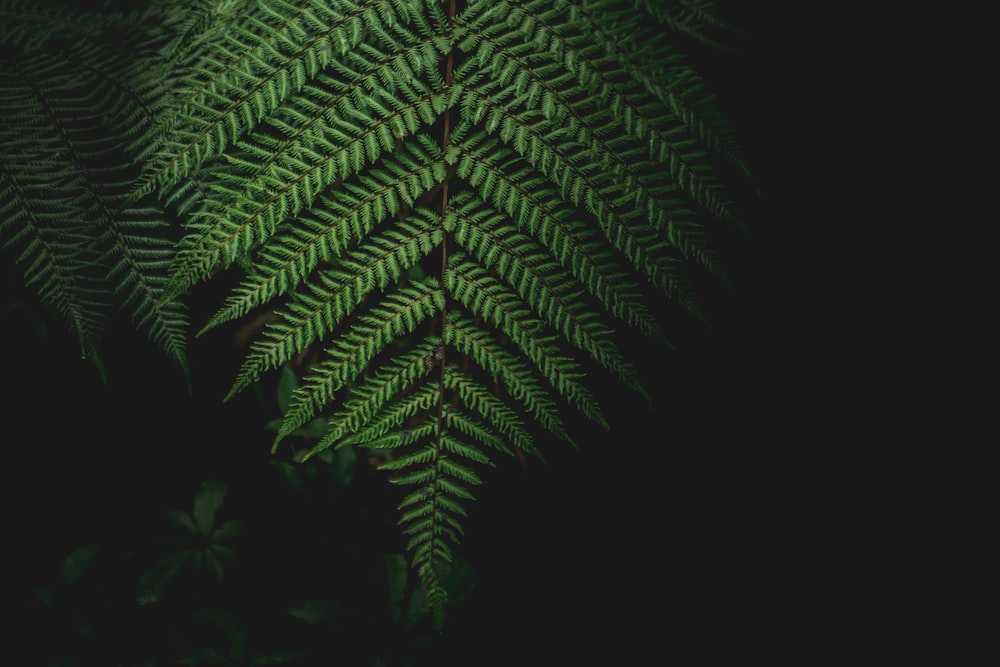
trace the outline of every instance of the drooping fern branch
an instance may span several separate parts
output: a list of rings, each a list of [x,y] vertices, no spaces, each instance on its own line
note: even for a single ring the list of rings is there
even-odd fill
[[[5,60],[2,142],[15,152],[0,180],[0,209],[6,244],[19,245],[27,275],[92,348],[109,303],[119,300],[177,360],[183,360],[183,295],[222,272],[239,272],[239,282],[201,331],[268,309],[274,316],[251,346],[228,397],[287,365],[303,375],[273,446],[321,416],[328,428],[307,456],[329,447],[365,446],[393,452],[382,467],[405,489],[399,508],[411,559],[440,625],[447,600],[440,574],[450,561],[482,471],[497,455],[521,451],[541,457],[540,437],[573,443],[566,417],[572,412],[609,427],[587,375],[595,367],[644,397],[638,371],[614,333],[619,323],[670,344],[648,296],[652,289],[701,318],[691,272],[722,273],[710,241],[712,226],[740,224],[727,190],[731,178],[747,174],[726,122],[683,48],[695,41],[715,44],[726,26],[709,0],[204,0],[192,3],[158,0],[137,15],[105,17],[104,35],[128,24],[132,57],[90,33],[72,34],[73,42],[91,44],[84,59],[54,49],[35,32],[16,33],[16,53]],[[66,125],[67,116],[86,119],[102,114],[101,142],[89,142],[97,128]],[[179,239],[170,245],[158,229],[175,220]],[[93,161],[113,154],[117,171],[98,171]]]
[[[103,373],[101,341],[116,307],[131,316],[135,324],[187,371],[185,310],[182,304],[161,299],[167,267],[174,253],[170,230],[161,207],[150,201],[124,205],[138,170],[126,150],[127,143],[143,133],[152,119],[151,102],[139,77],[145,62],[136,54],[149,54],[156,41],[156,29],[146,27],[148,16],[113,14],[97,17],[35,2],[12,2],[0,15],[3,50],[0,56],[0,146],[4,147],[0,170],[0,232],[4,249],[11,249],[42,302],[56,310],[77,338],[82,352]]]

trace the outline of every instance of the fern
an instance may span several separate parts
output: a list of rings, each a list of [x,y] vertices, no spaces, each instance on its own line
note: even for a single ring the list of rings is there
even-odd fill
[[[610,428],[593,386],[595,373],[614,378],[637,397],[648,400],[634,361],[620,344],[617,328],[632,328],[671,346],[651,294],[663,296],[702,319],[696,278],[703,273],[726,279],[711,242],[719,225],[741,225],[730,191],[733,180],[749,175],[729,127],[686,52],[692,43],[720,45],[728,28],[709,0],[204,0],[193,3],[158,0],[141,12],[50,24],[40,21],[6,34],[1,139],[8,155],[0,179],[0,228],[32,284],[76,332],[86,353],[96,355],[110,307],[118,306],[186,369],[184,299],[193,288],[225,272],[237,283],[199,333],[265,310],[275,314],[251,346],[226,398],[231,398],[272,372],[307,359],[273,447],[308,423],[325,420],[326,431],[307,457],[329,448],[368,447],[394,453],[381,467],[405,491],[399,510],[411,560],[440,628],[448,598],[442,580],[485,469],[498,457],[524,451],[541,459],[548,441],[574,442],[569,414]],[[9,0],[3,4],[22,17],[33,16],[35,5]],[[101,37],[129,30],[121,50]]]
[[[170,228],[159,206],[152,201],[127,207],[123,204],[137,172],[126,151],[127,141],[143,132],[151,119],[141,87],[132,80],[143,63],[132,59],[134,52],[147,53],[152,37],[147,32],[131,32],[143,22],[144,16],[111,15],[102,21],[84,22],[43,6],[15,4],[13,16],[37,20],[43,25],[31,33],[10,32],[12,48],[4,58],[0,91],[0,142],[6,155],[0,170],[0,225],[4,246],[15,249],[17,262],[24,267],[26,283],[33,285],[42,301],[58,313],[78,339],[82,355],[93,360],[103,375],[101,340],[117,307],[130,314],[136,325],[186,370],[186,322],[183,305],[160,299],[168,266],[174,254]]]

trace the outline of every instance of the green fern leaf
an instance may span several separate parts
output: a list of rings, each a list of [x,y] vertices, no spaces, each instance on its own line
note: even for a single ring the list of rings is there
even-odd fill
[[[15,261],[24,266],[27,284],[34,286],[43,303],[52,307],[78,337],[82,354],[92,360],[103,377],[101,340],[115,308],[124,309],[147,335],[186,370],[185,345],[187,324],[181,306],[161,306],[158,302],[167,261],[173,254],[169,231],[158,210],[121,208],[134,172],[125,144],[150,122],[144,94],[134,80],[143,60],[133,60],[136,53],[147,55],[155,41],[151,34],[136,29],[143,15],[114,15],[76,29],[54,19],[47,34],[54,39],[74,34],[75,42],[55,41],[50,48],[23,51],[8,58],[0,84],[0,142],[7,157],[0,173],[0,230],[15,230],[3,244],[19,253]]]
[[[483,475],[497,457],[525,453],[541,459],[548,440],[575,445],[574,413],[608,430],[595,388],[609,378],[644,398],[642,372],[619,333],[629,327],[665,343],[677,321],[663,321],[652,293],[702,319],[700,279],[726,279],[712,242],[722,225],[741,225],[729,183],[749,175],[725,118],[687,53],[693,43],[716,46],[730,30],[710,0],[210,0],[156,0],[143,10],[72,24],[77,14],[6,0],[14,19],[0,15],[5,67],[0,77],[0,140],[9,159],[0,166],[0,229],[34,289],[71,325],[87,354],[94,354],[110,314],[119,306],[185,369],[186,292],[225,273],[234,285],[199,333],[266,311],[272,317],[249,347],[226,401],[272,372],[297,373],[273,447],[308,425],[323,433],[304,458],[329,448],[362,447],[389,453],[381,468],[403,491],[399,520],[437,628],[449,603],[445,575]]]

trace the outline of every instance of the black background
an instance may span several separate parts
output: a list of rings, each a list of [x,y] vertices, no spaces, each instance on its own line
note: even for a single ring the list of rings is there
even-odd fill
[[[605,655],[623,663],[656,654],[683,658],[683,664],[714,663],[716,657],[813,658],[840,651],[830,636],[827,602],[841,601],[851,588],[852,547],[840,541],[857,481],[839,481],[848,415],[860,407],[835,386],[845,372],[842,305],[849,262],[837,260],[837,205],[825,190],[838,161],[841,63],[818,57],[831,29],[821,17],[790,19],[757,3],[725,3],[734,22],[746,30],[737,54],[717,56],[706,71],[736,127],[761,195],[744,201],[749,234],[732,236],[722,251],[733,286],[716,288],[712,330],[686,329],[677,352],[664,353],[637,340],[634,347],[653,399],[652,409],[613,386],[597,388],[607,396],[611,432],[591,429],[576,452],[559,443],[544,449],[548,464],[503,462],[476,503],[462,550],[477,570],[477,587],[460,614],[447,620],[449,640],[438,646],[442,663],[472,648],[482,663],[563,664]],[[274,484],[264,423],[274,418],[248,393],[223,406],[220,402],[242,360],[226,329],[191,344],[194,395],[188,397],[181,374],[151,348],[137,347],[125,324],[110,335],[107,386],[78,354],[72,340],[50,323],[43,338],[24,310],[6,311],[3,336],[8,368],[4,406],[7,552],[20,564],[7,573],[23,583],[44,578],[72,548],[91,541],[112,541],[139,531],[162,506],[188,507],[199,481],[214,477],[230,481],[232,505],[260,513]],[[307,551],[345,527],[333,524],[342,513],[296,507],[307,535],[278,532],[273,546],[304,568],[312,567]],[[384,520],[393,510],[376,503],[369,511],[370,525],[350,525],[352,539],[370,541],[373,553],[394,545]],[[192,318],[196,324],[222,298],[203,290]],[[15,295],[18,272],[5,266],[4,289]],[[259,582],[261,591],[281,586]]]

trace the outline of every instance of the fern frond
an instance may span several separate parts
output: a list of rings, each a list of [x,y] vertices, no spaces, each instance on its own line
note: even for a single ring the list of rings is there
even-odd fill
[[[444,577],[482,475],[498,456],[525,452],[542,459],[539,435],[575,446],[566,410],[608,429],[594,386],[607,375],[639,397],[645,396],[640,369],[618,337],[618,324],[668,342],[651,292],[701,317],[698,277],[725,277],[712,245],[716,224],[741,224],[727,181],[748,171],[712,94],[687,57],[728,30],[711,0],[151,0],[142,11],[88,17],[22,0],[5,0],[14,18],[0,17],[5,68],[0,77],[0,141],[8,158],[0,167],[0,233],[44,301],[65,317],[90,355],[116,305],[185,369],[186,312],[180,297],[224,271],[237,281],[199,333],[267,310],[276,316],[251,344],[225,400],[281,367],[295,368],[301,379],[286,408],[273,448],[307,424],[327,423],[307,458],[329,447],[367,447],[388,452],[382,469],[406,491],[398,509],[411,557],[439,627],[448,598]]]
[[[350,444],[384,451],[396,448],[408,451],[411,446],[431,436],[434,430],[433,420],[429,419],[419,426],[385,433],[376,437],[371,429],[365,429],[352,436],[341,441],[344,445],[338,444],[337,447]],[[421,392],[420,396],[408,396],[400,403],[413,404],[427,398],[427,403],[420,402],[419,408],[422,412],[436,407],[439,394],[433,387],[427,386]],[[382,470],[389,470],[391,465],[404,460],[409,460],[409,454],[402,458],[392,459]]]
[[[123,210],[116,216],[110,233],[114,238],[106,244],[108,251],[102,262],[108,266],[108,275],[114,286],[114,296],[130,314],[137,329],[143,331],[177,363],[188,378],[189,372],[186,349],[188,325],[187,308],[182,302],[162,300],[168,270],[174,255],[174,247],[168,235],[169,225],[165,222],[163,211],[158,207],[131,207]]]
[[[646,305],[642,301],[635,282],[613,254],[608,251],[606,242],[579,212],[561,199],[551,183],[513,152],[500,146],[498,140],[487,138],[482,144],[471,138],[464,146],[456,173],[478,189],[481,197],[492,201],[495,208],[506,212],[522,231],[546,246],[551,254],[612,313],[649,336],[663,340],[662,331]],[[467,192],[458,194],[452,201],[452,209],[476,211],[483,203]]]
[[[349,395],[344,401],[342,408],[331,421],[327,431],[309,454],[311,456],[331,446],[340,447],[354,441],[374,441],[386,434],[385,425],[399,426],[397,419],[414,416],[416,408],[427,410],[441,399],[436,391],[414,393],[399,404],[392,404],[389,415],[385,415],[382,410],[401,394],[405,394],[418,380],[429,358],[432,343],[424,341],[405,357],[378,369],[373,378],[368,378],[348,387]],[[335,391],[341,387],[341,383],[331,390],[325,374],[315,374],[310,387],[302,387],[296,392],[279,434],[279,438],[294,430],[296,423],[306,420],[333,400]],[[369,426],[373,420],[379,420],[377,426]]]
[[[582,146],[591,146],[607,168],[630,189],[643,199],[660,190],[669,197],[674,186],[679,186],[722,219],[730,216],[727,205],[715,196],[717,184],[698,143],[676,136],[683,126],[668,107],[651,98],[644,86],[634,94],[633,68],[619,56],[623,40],[618,39],[609,45],[604,23],[561,20],[551,2],[498,3],[471,25],[476,49],[458,76],[470,76],[469,85],[482,89],[496,107],[522,105],[527,111],[537,110]],[[533,141],[524,125],[517,127],[511,115],[501,119],[495,111],[487,124],[502,122],[501,137],[506,130],[522,155],[530,144],[534,151],[543,150],[539,142]],[[656,185],[629,154],[645,153],[659,165],[668,164],[672,182],[665,187]],[[658,53],[639,53],[638,59],[659,62]],[[485,111],[482,98],[475,103],[476,114]],[[632,135],[634,146],[628,149],[623,140]],[[484,73],[489,75],[487,84],[479,77]],[[651,44],[663,43],[661,39],[648,40]],[[510,31],[507,25],[516,25],[518,30]]]
[[[138,119],[123,87],[111,76],[99,76],[122,68],[120,51],[82,44],[69,51],[32,51],[9,59],[0,85],[0,119],[0,143],[6,156],[0,178],[0,209],[5,211],[2,229],[17,229],[4,246],[17,245],[17,263],[25,266],[26,283],[34,286],[42,301],[53,308],[75,334],[85,357],[91,358],[103,377],[100,341],[111,316],[113,295],[104,254],[114,233],[116,208],[129,179],[129,166],[121,152],[125,132]]]
[[[405,103],[391,111],[382,107],[387,116],[378,122],[364,125],[359,117],[351,122],[339,119],[327,128],[331,136],[323,152],[311,153],[307,159],[293,158],[291,164],[275,166],[257,182],[249,182],[242,193],[234,196],[231,190],[219,186],[217,196],[232,203],[222,212],[209,209],[199,212],[188,226],[191,231],[182,244],[169,288],[170,295],[178,295],[195,282],[206,277],[220,265],[228,266],[271,237],[281,222],[300,213],[307,206],[311,206],[317,196],[336,181],[357,173],[367,161],[376,161],[383,150],[391,150],[396,142],[390,128],[402,118],[408,131],[415,134],[419,126],[418,114],[430,111],[430,106]],[[349,138],[353,132],[359,136]],[[374,98],[368,101],[376,105]]]
[[[513,340],[547,380],[581,412],[602,426],[607,426],[597,402],[590,391],[581,380],[586,375],[577,362],[560,350],[555,334],[546,333],[542,323],[517,295],[492,277],[477,264],[465,260],[461,254],[451,254],[445,277],[445,285],[450,296],[464,305],[470,313],[493,325]]]
[[[493,430],[482,423],[471,418],[459,410],[449,409],[444,412],[446,427],[461,432],[464,436],[489,448],[507,454],[513,453],[507,446],[503,438],[496,434]],[[491,458],[474,446],[467,445],[458,440],[451,439],[443,442],[447,450],[460,455],[477,463],[485,465],[494,465]]]
[[[349,245],[363,240],[375,226],[413,204],[444,176],[444,167],[436,150],[425,135],[417,135],[409,140],[380,167],[369,170],[352,182],[346,182],[300,216],[295,225],[273,237],[258,251],[254,265],[249,275],[227,300],[226,305],[206,324],[205,330],[244,315],[250,310],[292,290],[321,264],[334,262]],[[416,210],[411,213],[425,230],[436,222],[429,211]]]
[[[161,23],[174,34],[163,50],[163,59],[166,63],[186,61],[188,55],[206,48],[210,50],[212,45],[224,32],[234,18],[252,12],[259,3],[255,0],[163,0],[155,4],[161,11]]]
[[[419,571],[421,575],[424,586],[427,603],[431,611],[433,620],[433,627],[439,632],[443,631],[443,627],[445,615],[445,611],[448,599],[447,589],[439,583],[439,578],[437,574],[432,572],[431,568],[425,567]]]
[[[355,432],[362,432],[381,410],[395,398],[410,390],[419,379],[425,376],[437,341],[432,338],[421,342],[404,355],[392,359],[367,378],[351,387],[350,394],[344,401],[341,409],[330,421],[329,429],[307,456],[313,455],[332,445],[343,446],[342,439]],[[300,387],[293,396],[283,422],[275,439],[274,448],[285,437],[310,419],[334,397],[328,392],[318,392],[311,388]],[[429,392],[416,392],[407,398],[406,402],[394,408],[386,423],[397,427],[403,417],[412,417],[418,409],[428,409],[440,399],[438,393],[431,388]],[[373,432],[369,428],[367,436],[359,436],[359,440],[374,440],[386,434],[385,425]]]
[[[647,47],[665,43],[661,36],[650,34],[648,39],[621,39],[629,31],[620,28],[608,36],[606,12],[587,17],[592,8],[572,8],[577,21],[559,21],[559,11],[548,2],[517,4],[499,3],[471,20],[464,47],[473,53],[458,75],[472,89],[465,94],[463,113],[476,122],[484,118],[487,132],[498,132],[502,139],[554,177],[577,204],[582,196],[601,199],[600,181],[564,171],[566,161],[584,164],[599,162],[602,172],[608,172],[634,196],[635,207],[648,209],[651,223],[663,226],[677,202],[675,192],[682,191],[721,219],[735,221],[729,202],[721,194],[716,171],[707,158],[708,145],[691,135],[684,122],[699,117],[686,111],[679,95],[656,85],[644,74],[636,87],[634,73],[644,71],[640,63],[663,62],[658,56],[670,56]],[[579,152],[574,158],[553,149],[543,136],[566,138]],[[667,80],[681,80],[690,70],[678,64]],[[700,137],[720,146],[703,124],[699,124]],[[667,164],[669,181],[662,180],[662,165]],[[502,20],[518,26],[516,32],[508,30]],[[613,193],[604,204],[615,203]]]
[[[167,187],[186,177],[211,158],[222,155],[227,148],[278,110],[282,103],[342,58],[348,58],[372,31],[385,36],[393,31],[383,24],[407,23],[409,4],[377,0],[362,2],[310,0],[296,3],[283,0],[268,0],[258,5],[262,13],[238,14],[203,60],[194,64],[186,89],[177,94],[172,112],[164,116],[151,133],[161,147],[145,172],[136,196]],[[348,132],[357,127],[344,118]]]
[[[709,32],[733,33],[735,28],[723,20],[718,9],[718,0],[635,0],[634,6],[668,27],[716,49],[729,50],[726,40],[709,36]]]
[[[11,171],[0,184],[14,189],[21,215],[35,221],[22,227],[14,243],[22,245],[18,262],[28,262],[28,282],[37,284],[42,301],[52,305],[79,337],[85,355],[92,358],[103,376],[100,340],[115,306],[129,314],[137,329],[145,333],[187,372],[184,348],[186,323],[181,306],[161,307],[158,301],[168,258],[173,254],[169,231],[160,211],[148,207],[122,211],[122,204],[136,171],[126,151],[127,143],[149,125],[152,118],[141,76],[162,35],[150,20],[151,12],[66,14],[66,8],[49,8],[46,3],[23,6],[15,2],[15,14],[47,22],[48,26],[32,33],[45,44],[23,43],[26,50],[9,60],[4,87],[4,131],[9,125],[20,137],[0,132],[0,143],[11,160]],[[48,189],[39,193],[37,183]]]
[[[559,415],[558,405],[520,357],[512,353],[496,341],[494,336],[476,326],[472,320],[451,313],[445,331],[445,342],[453,346],[462,354],[467,355],[482,369],[488,372],[496,382],[502,384],[511,398],[522,404],[535,420],[559,439],[575,445]],[[517,430],[506,413],[494,408],[493,420],[515,445],[525,451],[532,452],[534,448],[517,435]],[[461,392],[469,390],[455,379],[451,388]],[[471,407],[478,408],[478,400],[463,397]]]
[[[413,567],[418,573],[427,594],[435,598],[428,600],[436,628],[441,629],[448,592],[440,583],[440,573],[453,558],[452,547],[458,543],[463,532],[461,520],[467,513],[460,501],[474,497],[467,488],[481,484],[481,480],[472,467],[485,461],[478,449],[447,433],[439,433],[428,440],[424,447],[405,459],[402,465],[391,462],[383,465],[388,469],[400,469],[398,476],[391,478],[394,484],[418,486],[404,498],[399,507],[403,511],[400,522],[409,538],[407,548],[412,553]]]
[[[84,206],[84,197],[74,183],[64,176],[55,181],[43,171],[24,169],[9,169],[14,164],[5,160],[0,165],[0,233],[3,237],[3,249],[16,251],[15,262],[24,267],[26,285],[32,287],[44,304],[52,308],[62,319],[77,339],[82,355],[93,360],[103,375],[100,341],[108,320],[107,310],[101,306],[103,285],[90,271],[97,258],[94,235],[86,226],[73,223]],[[5,136],[0,136],[0,142],[8,146],[17,146],[16,142]],[[52,188],[61,191],[61,196],[52,197]]]
[[[409,446],[433,433],[434,424],[426,421],[420,426],[403,428],[405,422],[410,422],[419,414],[425,414],[440,405],[441,394],[437,386],[426,382],[411,393],[403,395],[386,404],[386,409],[366,417],[355,409],[358,405],[353,391],[349,401],[355,405],[345,406],[344,414],[347,419],[362,420],[370,419],[369,423],[357,426],[353,434],[337,443],[338,448],[347,444],[378,449],[400,449],[405,451]]]
[[[633,201],[637,196],[644,205],[646,196],[640,186],[635,189],[636,195],[629,194],[627,188],[593,165],[590,153],[592,149],[560,136],[563,132],[550,128],[544,131],[524,118],[516,118],[500,107],[494,107],[495,111],[511,122],[507,132],[501,132],[501,139],[507,140],[504,135],[525,137],[524,141],[531,146],[525,157],[533,166],[541,171],[559,188],[560,196],[577,206],[584,205],[597,222],[609,241],[632,262],[633,266],[656,284],[665,284],[672,293],[684,295],[683,284],[673,280],[672,274],[662,271],[661,262],[652,255],[647,238],[668,221],[668,213],[663,216],[653,213],[654,224],[650,224],[650,212]],[[485,99],[477,92],[470,89],[467,93],[478,99]],[[693,304],[693,300],[685,299],[688,303]]]
[[[363,244],[340,259],[335,268],[320,272],[316,282],[305,284],[293,294],[292,300],[280,315],[281,321],[270,326],[265,332],[265,340],[256,342],[228,396],[230,397],[255,380],[261,371],[282,366],[297,353],[327,335],[360,304],[372,291],[382,289],[396,281],[440,242],[442,231],[432,225],[435,215],[413,216],[409,224],[402,223],[366,240]]]
[[[591,355],[597,362],[617,375],[627,387],[645,395],[634,369],[609,338],[611,331],[595,313],[593,308],[582,298],[585,292],[538,243],[507,225],[507,217],[481,205],[471,216],[458,214],[454,233],[456,241],[484,267],[491,270],[520,296],[537,314],[575,346]]]
[[[47,48],[56,40],[67,43],[97,43],[104,41],[110,44],[118,44],[129,41],[136,36],[136,27],[148,23],[146,10],[123,12],[101,12],[73,7],[64,2],[54,2],[50,0],[5,0],[0,15],[0,46],[16,47],[24,52]]]
[[[208,50],[195,52],[198,56],[182,73],[176,84],[180,90],[172,91],[170,108],[150,131],[151,142],[160,146],[144,170],[135,198],[177,183],[211,158],[217,156],[269,114],[309,76],[313,76],[333,58],[332,45],[328,39],[306,37],[308,33],[300,23],[313,12],[302,12],[293,4],[274,0],[267,3],[254,3],[250,12],[225,12],[225,29],[213,33],[216,39]],[[212,9],[213,16],[205,17],[187,26],[180,37],[194,43],[192,29],[210,30],[224,15]],[[269,23],[262,19],[261,11],[268,8]],[[326,18],[335,20],[328,10]]]
[[[445,387],[455,392],[465,406],[482,416],[489,425],[516,447],[543,460],[542,454],[535,446],[531,435],[525,427],[523,420],[506,404],[492,392],[471,378],[456,370],[445,374]],[[506,454],[513,453],[504,440],[485,435],[479,440],[496,450]],[[463,430],[467,435],[471,435],[469,431]]]
[[[295,297],[279,315],[280,321],[270,325],[263,334],[263,340],[256,341],[226,399],[231,397],[258,378],[261,372],[281,366],[303,349],[320,340],[357,307],[368,294],[399,278],[410,266],[400,263],[399,255],[414,262],[420,259],[413,255],[419,251],[423,239],[416,237],[399,239],[380,238],[356,251],[337,265],[339,270],[320,273],[318,285],[305,285],[309,292],[297,291]],[[375,345],[383,345],[394,335],[402,335],[405,328],[428,315],[432,303],[441,300],[433,285],[420,284],[389,295],[385,301],[388,308],[379,310],[380,315],[394,315],[379,327],[371,316],[367,317],[377,328],[373,330],[363,323],[345,344],[346,336],[338,341],[338,347],[344,345],[353,353],[361,353]],[[331,381],[335,382],[350,372],[360,372],[364,365],[344,369],[333,363],[338,369]],[[425,243],[438,231],[428,230],[422,234]],[[356,364],[360,360],[347,357]]]
[[[604,43],[606,49],[616,51],[623,67],[631,71],[634,84],[623,87],[628,97],[642,105],[657,104],[669,110],[674,120],[683,126],[661,127],[673,141],[684,141],[686,135],[703,145],[730,165],[745,178],[750,178],[749,170],[737,145],[731,124],[714,102],[714,94],[687,57],[670,37],[671,33],[644,14],[628,11],[635,21],[629,30],[606,30],[609,23],[606,15],[592,14],[588,17],[592,32]],[[639,0],[652,17],[662,21],[670,29],[685,33],[718,49],[725,48],[688,28],[693,25],[728,32],[736,32],[731,26],[720,19],[714,2],[680,0],[680,16],[672,16],[673,9]],[[740,220],[731,210],[732,203],[725,196],[726,184],[716,174],[708,173],[710,185],[718,202],[713,209],[720,217],[740,226]],[[701,9],[688,13],[684,6],[701,5]],[[623,34],[631,34],[631,39],[622,39]],[[701,20],[691,21],[692,16],[699,16]]]
[[[310,395],[313,405],[325,404],[340,389],[357,378],[380,352],[393,340],[411,334],[418,324],[432,316],[444,306],[442,293],[434,280],[400,288],[386,295],[378,304],[373,306],[335,341],[332,347],[325,349],[326,359],[315,367],[305,379],[301,391]]]

